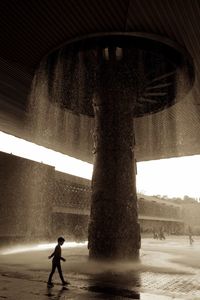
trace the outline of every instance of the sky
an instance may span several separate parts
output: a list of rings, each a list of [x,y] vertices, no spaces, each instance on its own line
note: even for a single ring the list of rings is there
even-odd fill
[[[166,195],[171,198],[174,197],[179,197],[183,198],[185,194],[193,198],[200,198],[200,178],[199,174],[200,170],[200,155],[194,155],[192,156],[188,156],[176,158],[164,159],[151,161],[141,162],[137,164],[137,191],[149,195]]]
[[[200,154],[191,156],[142,162],[137,163],[137,175],[136,179],[138,192],[148,195],[155,195],[168,196],[169,198],[178,197],[182,198],[186,195],[195,198],[200,198],[200,184],[199,180],[200,160]],[[0,131],[0,151],[22,157],[53,166],[59,171],[87,179],[91,179],[92,175],[93,165],[63,154],[32,143],[5,133]]]

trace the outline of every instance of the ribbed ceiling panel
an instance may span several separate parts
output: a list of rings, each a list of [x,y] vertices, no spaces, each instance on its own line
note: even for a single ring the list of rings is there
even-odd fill
[[[196,75],[196,80],[193,88],[193,92],[190,97],[188,96],[186,100],[168,110],[163,112],[157,117],[157,115],[153,116],[154,128],[161,126],[162,124],[167,128],[169,128],[173,121],[178,129],[181,133],[183,137],[194,137],[199,138],[200,110],[200,89],[199,91],[200,83],[200,1],[196,0],[172,0],[174,1],[168,0],[163,1],[157,0],[150,1],[144,0],[136,0],[130,2],[127,24],[127,31],[141,31],[158,34],[164,37],[167,37],[186,48],[190,53],[194,60]],[[147,119],[145,120],[139,120],[138,123],[144,122],[144,133],[147,132],[147,128],[150,124],[151,121]],[[171,139],[170,135],[166,136],[166,138]]]
[[[167,110],[149,117],[136,120],[137,145],[139,150],[137,154],[140,160],[169,156],[200,152],[200,126],[200,0],[40,0],[0,0],[0,78],[1,82],[0,95],[0,105],[6,104],[12,111],[11,104],[19,110],[24,108],[26,103],[31,80],[33,73],[43,56],[73,38],[91,33],[117,31],[132,31],[152,33],[167,37],[185,47],[190,53],[194,60],[196,72],[196,80],[192,91],[186,99]],[[15,110],[13,107],[13,115]]]
[[[125,27],[129,0],[120,1],[112,0],[107,1],[101,0],[96,1],[88,0],[83,1],[81,0],[74,1],[70,0],[66,1],[60,0],[47,0],[39,1],[31,0],[27,1],[17,0],[11,0],[7,1],[3,0],[0,4],[0,34],[2,41],[0,49],[0,56],[12,60],[16,60],[31,70],[37,65],[42,57],[52,49],[67,41],[71,38],[95,32],[112,31],[123,31]]]

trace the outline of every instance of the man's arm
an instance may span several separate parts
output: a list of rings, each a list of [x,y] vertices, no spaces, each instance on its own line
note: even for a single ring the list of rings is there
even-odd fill
[[[55,254],[55,249],[54,252],[49,256],[48,257],[50,260]]]
[[[62,257],[59,258],[63,261],[66,261],[66,259]]]

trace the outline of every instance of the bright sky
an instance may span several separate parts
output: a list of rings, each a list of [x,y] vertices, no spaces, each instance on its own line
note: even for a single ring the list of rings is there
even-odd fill
[[[195,198],[200,198],[200,178],[199,174],[200,170],[200,155],[195,155],[191,156],[188,156],[176,158],[157,160],[145,162],[141,162],[137,164],[137,170],[138,174],[137,179],[137,191],[148,195],[166,195],[169,197],[179,197],[183,198],[185,194],[186,195]]]
[[[194,155],[185,157],[166,159],[143,162],[137,163],[137,191],[149,195],[166,195],[169,197],[179,197],[183,198],[185,194],[194,198],[200,198],[200,192],[199,172],[200,168],[200,155]],[[56,170],[87,179],[91,179],[93,167],[92,164],[87,163],[69,156],[26,141],[0,131],[0,151],[12,154],[49,165],[54,166]]]

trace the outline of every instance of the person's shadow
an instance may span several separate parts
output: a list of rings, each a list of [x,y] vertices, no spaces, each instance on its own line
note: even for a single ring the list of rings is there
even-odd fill
[[[62,297],[64,293],[68,291],[68,288],[66,287],[62,287],[62,288],[58,290],[54,290],[54,288],[51,288],[47,287],[47,291],[46,296],[47,296],[51,299],[53,296],[54,298],[52,299],[58,300]]]

